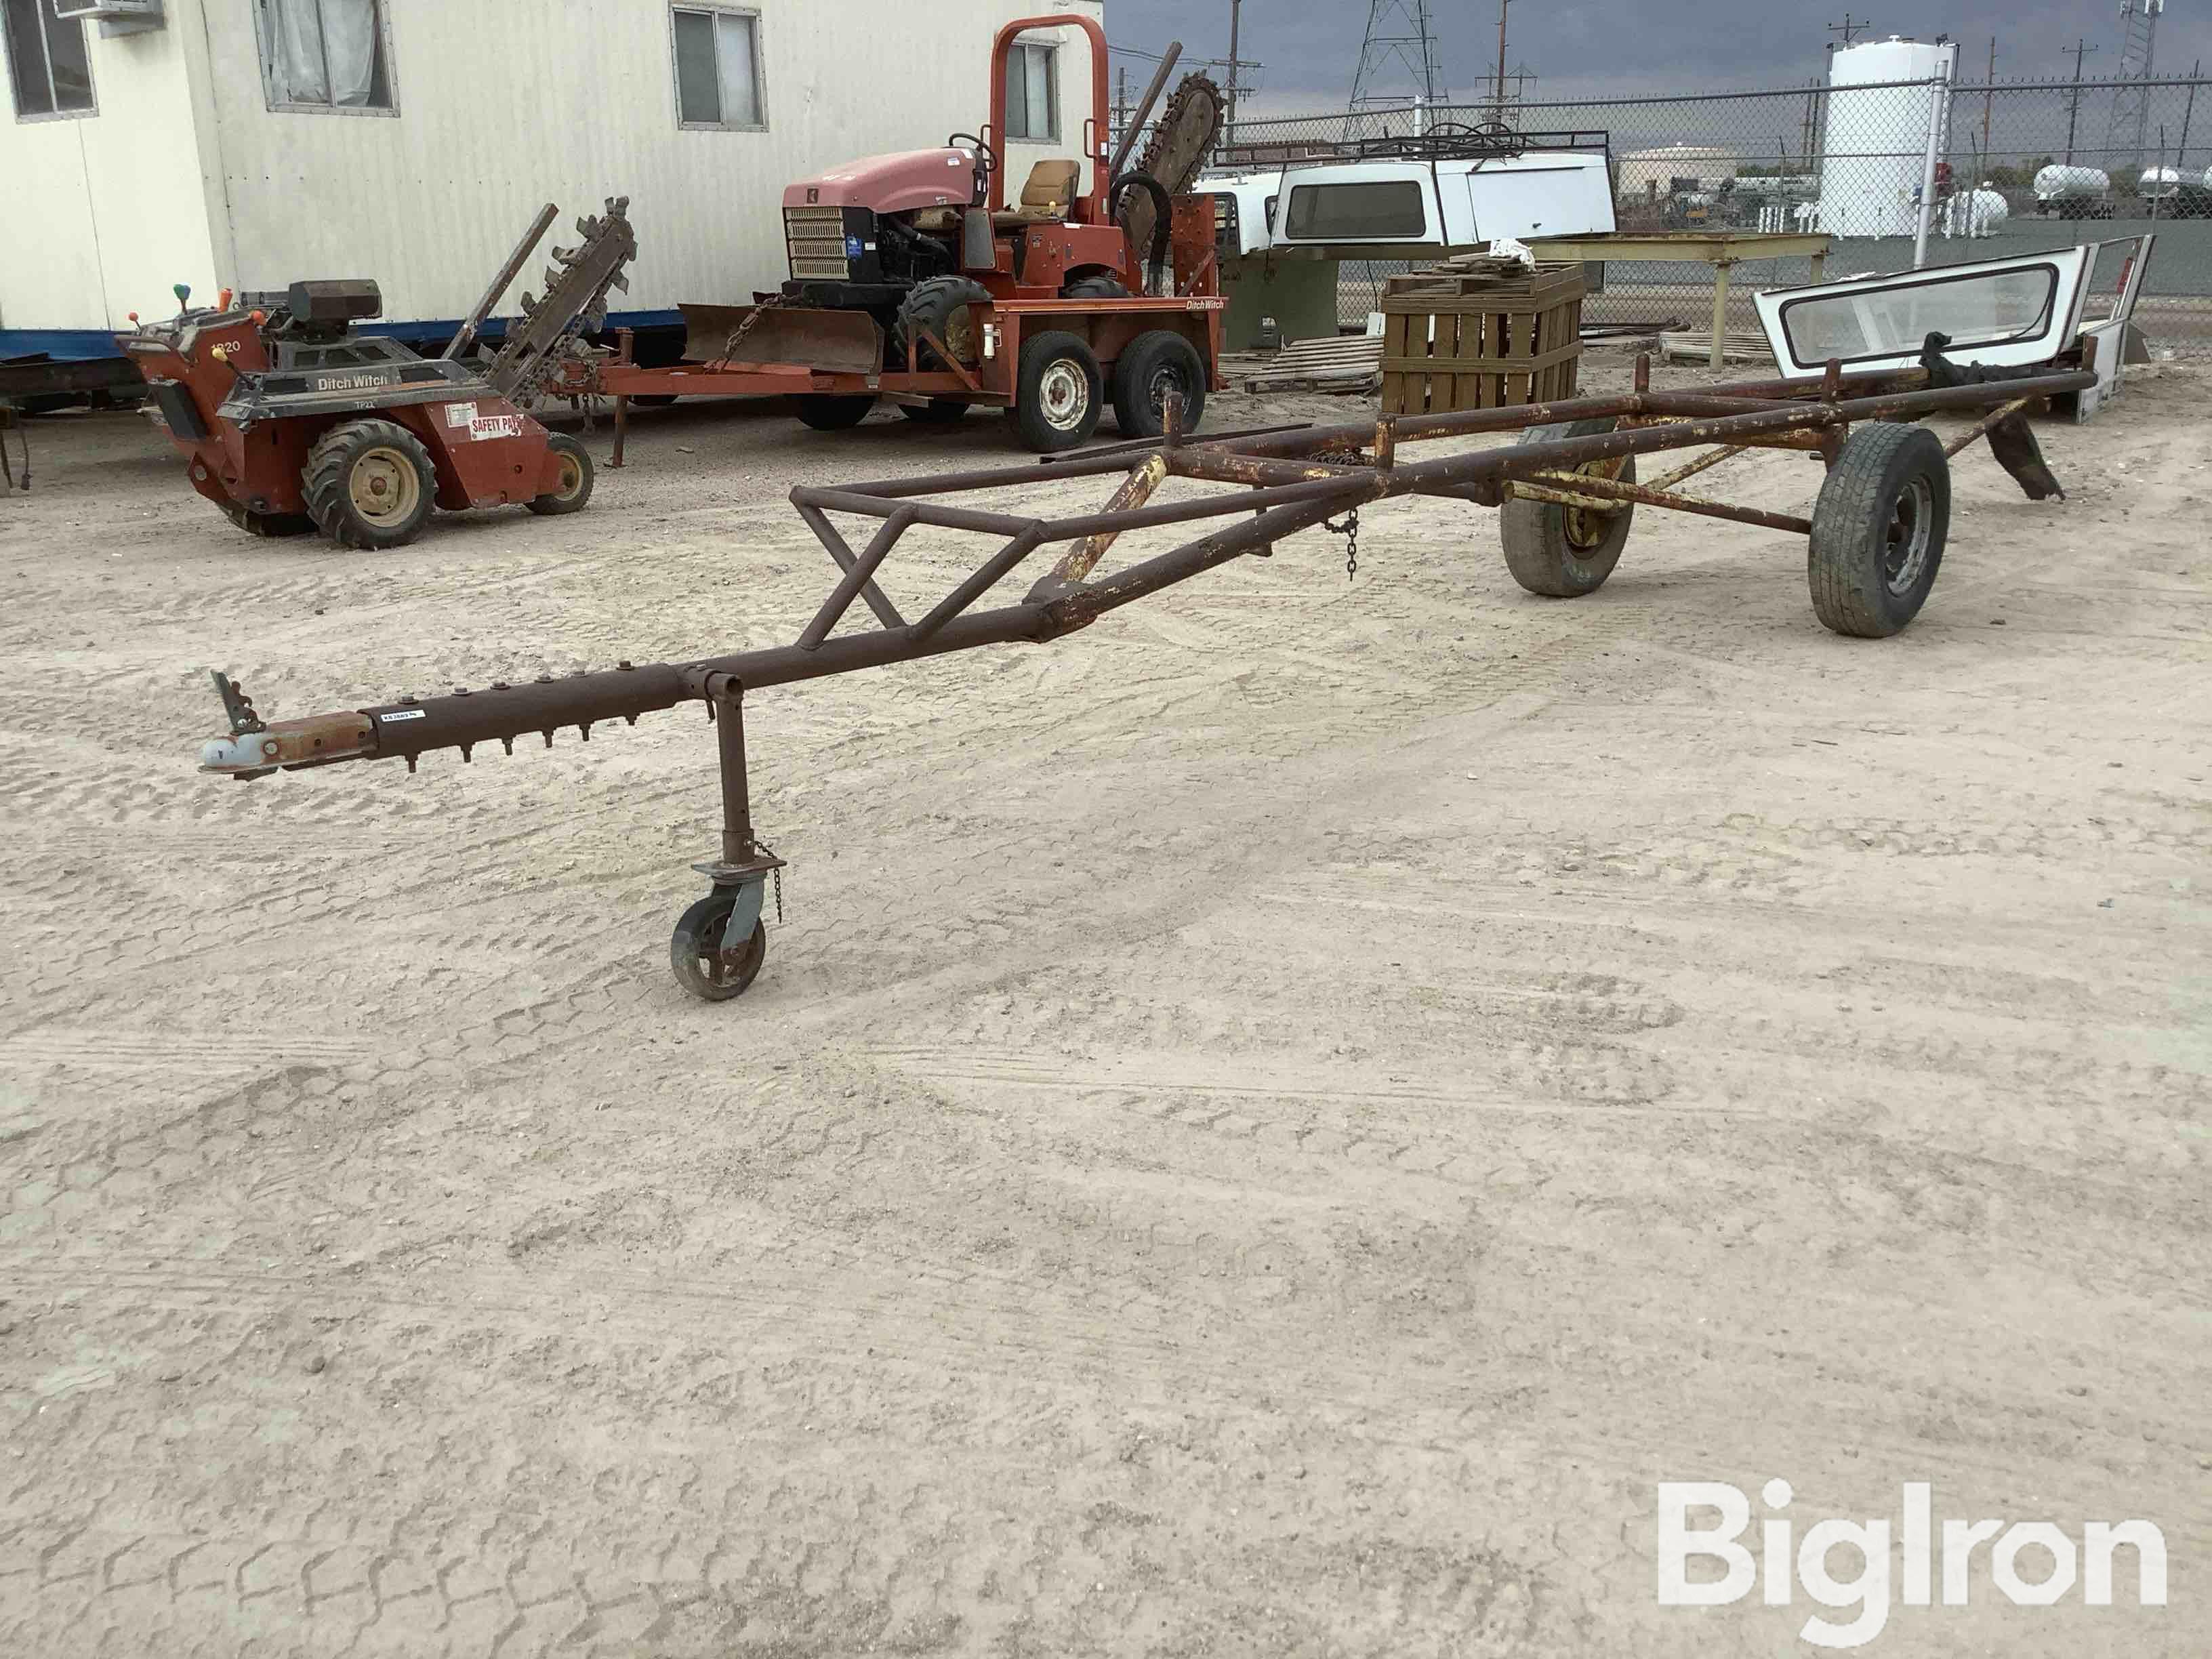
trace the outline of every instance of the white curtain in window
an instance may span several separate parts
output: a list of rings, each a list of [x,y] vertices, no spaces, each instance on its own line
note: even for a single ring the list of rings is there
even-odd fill
[[[269,25],[271,93],[274,101],[363,106],[371,101],[379,34],[375,0],[263,0]]]
[[[369,104],[374,82],[378,40],[378,22],[375,0],[321,0],[324,40],[332,86],[331,101],[340,106],[362,106]]]
[[[330,98],[324,65],[322,27],[318,0],[262,0],[269,33],[268,49],[271,100],[278,103],[327,103]]]

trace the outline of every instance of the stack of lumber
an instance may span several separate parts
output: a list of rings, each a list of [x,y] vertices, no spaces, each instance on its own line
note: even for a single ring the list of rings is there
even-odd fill
[[[1518,260],[1478,252],[1454,257],[1413,272],[1386,277],[1383,290],[1385,299],[1415,295],[1468,295],[1503,288],[1525,293],[1533,268]]]
[[[1713,337],[1710,329],[1699,330],[1662,330],[1659,337],[1662,361],[1681,359],[1709,363]],[[1764,332],[1729,331],[1723,337],[1724,361],[1733,362],[1771,362],[1771,350]]]

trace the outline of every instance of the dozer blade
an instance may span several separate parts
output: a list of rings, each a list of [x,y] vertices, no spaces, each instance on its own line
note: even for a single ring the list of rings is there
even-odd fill
[[[695,363],[732,363],[802,368],[826,373],[870,374],[883,368],[884,337],[882,328],[863,311],[685,304],[680,307],[688,328],[684,358]]]

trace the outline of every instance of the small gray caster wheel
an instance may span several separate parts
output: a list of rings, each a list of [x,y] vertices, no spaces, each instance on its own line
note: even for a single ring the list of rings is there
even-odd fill
[[[726,948],[725,938],[740,890],[732,887],[719,887],[684,911],[675,927],[671,946],[672,966],[677,981],[693,995],[708,1001],[729,1000],[741,995],[755,980],[765,962],[767,941],[764,922],[756,919],[748,939],[734,949]]]

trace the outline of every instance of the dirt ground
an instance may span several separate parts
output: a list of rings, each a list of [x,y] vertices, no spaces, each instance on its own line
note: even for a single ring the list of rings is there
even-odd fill
[[[1352,583],[1339,540],[1312,532],[1050,647],[1009,647],[757,695],[750,717],[759,823],[792,866],[765,974],[743,1000],[705,1006],[671,981],[665,939],[715,842],[714,744],[693,708],[528,749],[229,782],[195,774],[219,664],[278,718],[535,673],[788,641],[832,576],[781,496],[793,483],[1018,459],[994,418],[944,433],[887,416],[835,436],[730,406],[652,412],[582,516],[468,515],[390,555],[246,538],[190,493],[159,437],[124,415],[35,422],[36,492],[0,500],[3,955],[0,988],[0,1652],[27,1655],[1782,1655],[1813,1605],[1662,1608],[1654,1591],[1656,1482],[1792,1483],[1794,1518],[1897,1516],[1901,1482],[1932,1481],[1937,1516],[2155,1521],[2170,1550],[2171,1605],[2138,1610],[2124,1552],[2115,1607],[2013,1606],[1977,1558],[1968,1607],[1893,1609],[1875,1654],[2202,1655],[2212,1545],[2206,1081],[2212,1070],[2212,372],[2165,365],[2090,428],[2043,430],[2070,501],[2030,504],[1979,448],[1961,458],[1951,550],[1921,620],[1887,642],[1833,637],[1809,613],[1800,544],[1766,531],[1647,513],[1610,585],[1573,604],[1525,596],[1503,570],[1492,514],[1435,502],[1370,507]],[[1716,494],[1802,511],[1818,468],[1769,453],[1710,475]],[[886,583],[910,607],[981,549],[950,533],[908,541]],[[1210,426],[1347,410],[1343,401],[1222,398]],[[1020,489],[1011,501],[1092,503],[1097,482]]]

